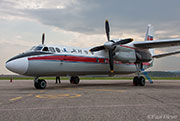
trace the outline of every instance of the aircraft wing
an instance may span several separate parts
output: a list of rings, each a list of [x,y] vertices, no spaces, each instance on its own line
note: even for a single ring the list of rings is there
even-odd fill
[[[168,39],[164,40],[157,40],[149,41],[135,42],[134,45],[135,47],[144,49],[157,48],[167,47],[174,46],[180,46],[180,39]]]
[[[165,53],[163,54],[153,55],[153,58],[160,58],[172,55],[180,53],[180,51],[176,51],[174,52]]]

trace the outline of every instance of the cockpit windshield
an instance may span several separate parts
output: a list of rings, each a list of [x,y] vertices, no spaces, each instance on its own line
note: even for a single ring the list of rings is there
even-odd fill
[[[42,46],[38,46],[33,50],[39,50],[40,51],[43,47]]]
[[[34,46],[29,50],[34,50],[36,46]]]
[[[41,46],[34,46],[29,50],[33,51],[37,51],[50,52],[55,53],[56,52],[54,48],[53,47],[49,47],[43,46],[45,47]],[[58,49],[58,53],[60,50],[61,49]]]
[[[39,51],[44,47],[40,46],[34,46],[29,50],[35,51]]]

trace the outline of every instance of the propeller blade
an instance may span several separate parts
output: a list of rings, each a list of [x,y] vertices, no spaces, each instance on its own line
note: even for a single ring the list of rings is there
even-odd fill
[[[114,68],[113,57],[113,51],[111,50],[109,50],[109,60],[110,70],[112,74],[114,72]]]
[[[42,39],[42,46],[44,44],[45,36],[45,34],[43,32]]]
[[[105,23],[105,28],[108,41],[110,41],[110,29],[108,20],[106,20]]]
[[[126,38],[128,39],[124,39],[114,43],[113,45],[120,45],[129,43],[133,41],[133,39],[131,38]]]
[[[92,52],[103,50],[105,49],[104,45],[100,46],[97,46],[89,50]]]

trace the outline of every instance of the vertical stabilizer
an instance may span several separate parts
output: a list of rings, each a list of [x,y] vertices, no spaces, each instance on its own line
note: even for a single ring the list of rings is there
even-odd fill
[[[150,23],[147,27],[146,36],[145,37],[145,41],[152,41],[154,38],[153,25],[152,27]]]
[[[148,24],[146,33],[145,37],[145,41],[153,41],[154,39],[154,33],[153,26],[150,24]],[[154,49],[149,49],[149,50],[152,56],[153,54],[154,56]]]

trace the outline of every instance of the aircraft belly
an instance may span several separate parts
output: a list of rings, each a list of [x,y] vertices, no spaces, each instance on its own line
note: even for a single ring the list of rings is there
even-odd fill
[[[32,60],[34,61],[29,61],[29,66],[28,70],[25,75],[34,76],[59,76],[64,75],[62,76],[71,75],[99,75],[112,74],[110,73],[109,64],[107,63],[95,63],[77,62],[60,61],[56,61],[36,60]],[[137,70],[136,69],[135,65],[125,64],[115,64],[114,67],[115,74],[122,74],[133,73]]]

